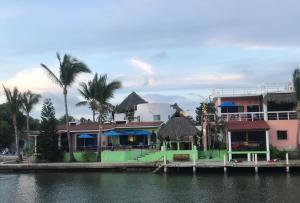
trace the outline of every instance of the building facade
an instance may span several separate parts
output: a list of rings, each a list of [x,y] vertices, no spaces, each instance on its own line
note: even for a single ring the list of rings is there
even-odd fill
[[[217,112],[217,116],[221,118],[224,123],[228,153],[230,159],[237,155],[246,155],[250,159],[253,153],[265,155],[267,160],[270,160],[270,146],[286,150],[296,150],[299,143],[297,114],[295,110],[296,108],[296,101],[293,89],[290,85],[283,87],[265,87],[257,89],[239,89],[229,90],[219,89],[214,91],[213,95],[213,99]]]

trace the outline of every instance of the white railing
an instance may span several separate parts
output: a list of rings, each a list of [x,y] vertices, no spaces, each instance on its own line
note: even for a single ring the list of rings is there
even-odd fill
[[[264,120],[264,112],[240,112],[238,113],[221,113],[221,118],[222,120],[227,122],[230,121],[251,121]],[[267,119],[270,120],[296,120],[297,118],[297,112],[295,111],[271,111],[267,112]],[[208,120],[211,121],[215,120],[216,116],[217,115],[211,114],[208,115]]]
[[[222,113],[221,116],[222,120],[225,121],[249,121],[264,120],[264,113],[262,112],[241,112],[239,113]]]
[[[249,95],[247,96],[255,95],[259,95],[267,93],[279,93],[279,92],[283,93],[294,92],[294,89],[292,85],[290,84],[269,84],[271,85],[259,86],[261,87],[245,88],[234,88],[230,89],[218,88],[213,90],[213,92],[212,96],[216,97],[221,96],[242,96]]]
[[[279,111],[275,112],[269,111],[268,114],[268,120],[296,120],[297,118],[297,112],[295,111]]]

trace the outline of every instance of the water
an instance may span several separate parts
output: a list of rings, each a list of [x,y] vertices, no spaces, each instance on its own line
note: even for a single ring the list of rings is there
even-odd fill
[[[191,174],[170,174],[132,173],[39,173],[37,174],[0,174],[0,202],[70,202],[74,203],[79,202],[241,202],[245,203],[250,202],[300,202],[300,174],[295,174],[287,175],[282,173],[270,174],[233,174],[229,175],[217,174],[201,174],[194,176]]]

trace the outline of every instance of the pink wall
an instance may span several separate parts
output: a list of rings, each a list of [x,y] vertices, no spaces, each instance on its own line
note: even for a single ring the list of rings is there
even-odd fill
[[[269,120],[267,122],[270,127],[270,145],[271,145],[278,148],[285,149],[295,149],[297,146],[297,142],[298,124],[298,120]],[[287,131],[287,140],[278,140],[277,137],[277,131],[280,130]]]
[[[246,113],[247,109],[247,106],[252,105],[261,105],[262,103],[261,98],[259,97],[235,97],[231,98],[221,98],[221,102],[227,101],[231,101],[235,103],[235,105],[240,106],[244,106],[244,110]]]

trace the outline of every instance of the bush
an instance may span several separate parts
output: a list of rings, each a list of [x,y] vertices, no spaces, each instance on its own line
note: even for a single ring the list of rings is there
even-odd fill
[[[82,155],[82,161],[87,162],[92,162],[96,160],[96,154],[92,152],[83,152]]]
[[[286,155],[287,151],[285,150],[280,150],[275,147],[271,146],[270,149],[271,158],[274,159],[285,159],[286,157]]]

